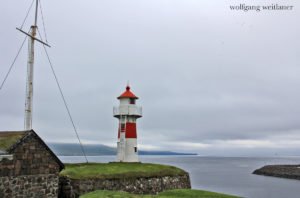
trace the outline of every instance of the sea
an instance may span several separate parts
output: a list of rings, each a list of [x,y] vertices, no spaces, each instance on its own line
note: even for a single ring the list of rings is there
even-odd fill
[[[214,157],[192,156],[140,156],[140,160],[143,162],[155,163],[171,165],[179,167],[189,172],[191,178],[192,188],[217,192],[249,198],[296,198],[300,197],[300,181],[298,180],[287,179],[255,175],[251,173],[255,170],[265,165],[276,164],[300,164],[300,157]],[[66,163],[77,163],[86,161],[83,156],[60,156],[59,158]],[[110,162],[115,160],[115,156],[89,156],[88,159],[91,162]]]

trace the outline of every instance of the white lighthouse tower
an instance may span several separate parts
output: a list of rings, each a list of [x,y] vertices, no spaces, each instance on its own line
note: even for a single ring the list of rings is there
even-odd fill
[[[119,106],[113,108],[113,113],[114,117],[118,118],[119,122],[118,132],[117,153],[117,162],[138,162],[137,134],[136,120],[142,116],[142,108],[136,105],[136,101],[138,97],[130,91],[130,87],[128,84],[125,92],[121,94],[118,98],[120,102]]]

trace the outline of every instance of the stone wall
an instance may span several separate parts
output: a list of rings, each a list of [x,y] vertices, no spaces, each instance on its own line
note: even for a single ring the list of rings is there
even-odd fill
[[[35,137],[35,134],[31,133],[14,149],[13,153],[14,175],[23,175],[46,174],[55,174],[60,172],[60,168],[58,163],[55,160],[47,148],[40,142],[38,138]]]
[[[16,176],[25,175],[46,174],[56,174],[60,172],[60,168],[58,163],[54,159],[50,152],[45,148],[45,146],[40,143],[37,138],[35,138],[32,132],[28,137],[24,139],[22,143],[18,144],[18,146],[12,151],[13,158],[12,160],[2,159],[0,162],[0,176]]]
[[[0,161],[0,198],[15,198],[13,197],[22,198],[53,198],[58,198],[59,179],[60,165],[53,154],[34,132],[29,132],[21,141],[8,151],[11,156],[8,158],[2,157]]]
[[[56,174],[42,174],[38,175],[34,175],[12,176],[8,176],[0,177],[0,197],[3,198],[16,198],[14,197],[21,198],[57,198],[58,190],[59,176]]]
[[[60,177],[60,184],[59,197],[64,198],[76,198],[83,194],[93,191],[98,190],[103,190],[124,191],[137,194],[156,194],[165,190],[174,189],[190,189],[191,187],[190,179],[188,173],[181,176],[169,176],[148,178],[116,179],[84,179],[80,180],[72,179],[65,177]]]
[[[14,160],[8,160],[10,159],[3,158],[0,162],[0,177],[3,176],[13,176],[14,174],[14,166],[15,168],[13,161]]]

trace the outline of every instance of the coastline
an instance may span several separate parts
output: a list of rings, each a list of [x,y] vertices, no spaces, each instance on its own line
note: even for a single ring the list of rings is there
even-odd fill
[[[190,176],[193,189],[204,190],[234,195],[242,197],[265,197],[280,198],[284,197],[284,195],[290,197],[298,197],[300,192],[298,180],[288,179],[279,179],[275,177],[264,177],[252,174],[253,171],[268,164],[300,164],[300,157],[295,156],[291,157],[221,157],[199,156],[141,156],[140,160],[144,163],[157,163],[175,166],[183,169],[190,173]],[[88,157],[89,161],[94,162],[106,163],[115,160],[115,156],[93,156]],[[59,156],[64,163],[79,163],[84,162],[83,157],[75,157],[71,156],[69,157]],[[269,192],[260,190],[262,186],[268,189]]]

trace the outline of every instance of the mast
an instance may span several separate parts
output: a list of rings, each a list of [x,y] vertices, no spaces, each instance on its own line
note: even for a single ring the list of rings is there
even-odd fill
[[[25,109],[24,128],[26,130],[31,130],[32,128],[32,121],[33,93],[33,87],[34,67],[34,42],[36,39],[37,22],[38,8],[38,0],[36,0],[36,5],[35,14],[34,25],[31,26],[29,39],[28,48],[28,55],[27,72],[26,91],[25,105]]]

